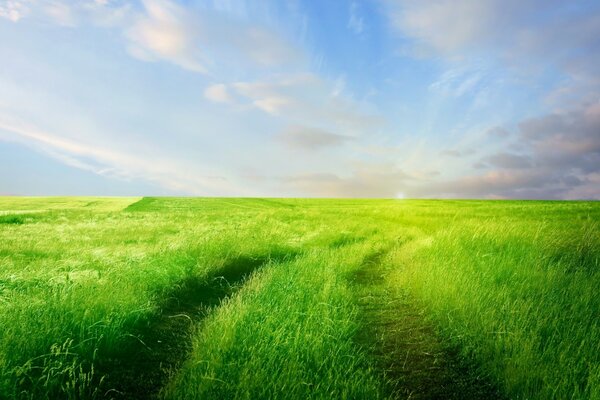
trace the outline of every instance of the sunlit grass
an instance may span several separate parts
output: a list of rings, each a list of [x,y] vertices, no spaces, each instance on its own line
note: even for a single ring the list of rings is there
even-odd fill
[[[447,338],[461,347],[465,356],[476,359],[496,380],[511,398],[564,399],[598,398],[598,384],[600,376],[600,297],[596,296],[600,279],[600,228],[596,209],[590,204],[526,204],[505,211],[500,203],[488,209],[497,211],[493,217],[479,220],[477,214],[453,223],[431,235],[425,235],[403,248],[397,249],[391,267],[394,271],[390,279],[398,286],[408,289],[429,312]]]
[[[252,398],[285,396],[292,398],[384,398],[390,394],[379,365],[366,344],[357,337],[365,317],[359,306],[371,290],[382,296],[406,295],[439,332],[439,340],[459,349],[462,357],[475,363],[489,380],[510,398],[535,399],[600,398],[600,301],[596,291],[600,284],[600,205],[590,202],[510,202],[377,200],[232,199],[0,198],[0,398],[99,398],[117,395],[119,376],[109,366],[134,371],[142,366],[129,361],[153,336],[144,332],[145,327],[166,326],[160,319],[185,312],[191,323],[176,336],[187,343],[156,384],[166,398]],[[378,275],[380,290],[372,283],[364,289],[357,289],[356,272]],[[241,271],[229,290],[218,277],[234,264]],[[214,284],[226,288],[192,298],[194,288],[207,288]],[[397,315],[379,316],[402,326],[402,310]],[[370,270],[375,255],[380,267]],[[189,305],[171,306],[185,298]],[[395,313],[394,308],[386,307],[384,313]],[[402,330],[390,325],[390,332]]]

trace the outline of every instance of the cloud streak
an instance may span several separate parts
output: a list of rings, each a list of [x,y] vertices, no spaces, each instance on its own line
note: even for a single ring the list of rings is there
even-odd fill
[[[277,140],[290,149],[297,149],[310,151],[341,146],[350,141],[352,138],[332,133],[319,129],[299,125],[289,127],[282,132],[277,136]]]
[[[195,166],[191,166],[163,156],[151,157],[120,151],[113,147],[108,148],[63,138],[40,129],[27,123],[0,115],[0,139],[21,143],[38,151],[46,154],[69,166],[97,174],[124,180],[140,179],[157,183],[166,188],[179,192],[201,195],[211,195],[227,193],[237,193],[242,189],[232,186],[225,177],[205,175]]]
[[[173,3],[161,0],[144,0],[144,7],[145,13],[137,17],[133,27],[126,32],[130,43],[129,51],[133,56],[145,61],[167,60],[183,68],[196,72],[205,73],[209,72],[206,66],[208,61],[199,44],[194,40],[197,35],[195,22],[184,9]]]
[[[204,96],[209,100],[216,103],[229,103],[233,102],[233,98],[225,84],[214,84],[207,87],[204,92]]]
[[[520,123],[517,131],[512,135],[502,127],[502,136],[510,135],[511,140],[507,148],[483,158],[477,163],[477,167],[486,171],[479,175],[467,175],[453,180],[433,182],[427,185],[418,185],[409,189],[410,193],[417,197],[441,196],[447,197],[538,198],[577,198],[600,199],[600,187],[597,183],[600,175],[600,103],[592,103],[572,111],[558,112],[524,120]],[[516,147],[526,154],[515,154],[508,151],[510,147]]]
[[[327,197],[376,198],[394,198],[405,195],[398,189],[404,186],[406,181],[411,179],[407,174],[391,165],[380,164],[382,165],[364,165],[356,169],[350,174],[345,176],[329,173],[306,174],[281,178],[285,187],[316,197]]]
[[[313,74],[295,74],[283,76],[277,79],[253,82],[235,82],[230,86],[241,96],[247,99],[252,105],[266,113],[276,116],[284,117],[293,122],[299,124],[309,123],[319,128],[337,131],[342,131],[349,135],[379,128],[383,122],[382,118],[373,110],[368,110],[356,102],[341,96],[336,90],[335,84],[322,79]]]
[[[190,71],[213,75],[223,68],[232,68],[236,63],[249,64],[259,67],[275,67],[300,62],[302,57],[300,52],[291,44],[282,39],[275,33],[263,27],[231,18],[221,13],[206,10],[202,13],[185,8],[178,4],[167,0],[143,0],[144,11],[136,16],[134,25],[128,30],[126,35],[130,42],[129,49],[133,56],[145,61],[168,61]],[[228,59],[226,66],[221,62]]]
[[[28,8],[25,1],[13,0],[8,0],[0,3],[0,18],[5,18],[13,22],[17,22],[28,12]]]
[[[349,19],[347,24],[348,28],[356,34],[361,35],[365,29],[365,25],[364,18],[360,15],[359,4],[354,1],[350,4],[349,15],[350,13]]]

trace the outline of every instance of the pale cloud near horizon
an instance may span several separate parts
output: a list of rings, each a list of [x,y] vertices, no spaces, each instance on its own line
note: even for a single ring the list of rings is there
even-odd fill
[[[340,135],[315,128],[299,125],[295,125],[287,128],[282,132],[277,135],[277,140],[286,146],[292,149],[297,149],[311,151],[327,148],[340,146],[345,144],[353,139],[350,137]]]
[[[104,148],[96,144],[89,144],[64,138],[42,130],[30,124],[0,114],[0,138],[9,141],[18,142],[42,152],[70,166],[97,174],[109,176],[123,180],[145,179],[170,189],[200,195],[224,193],[234,194],[240,192],[240,188],[232,187],[225,177],[203,174],[198,168],[187,165],[178,160],[161,157],[148,157],[130,152],[120,151],[114,148]]]
[[[320,197],[391,198],[404,196],[400,188],[404,187],[406,182],[411,179],[406,173],[390,165],[381,164],[360,167],[345,175],[328,173],[308,174],[286,177],[281,179],[284,185],[316,197]]]
[[[483,158],[481,167],[487,170],[483,174],[466,176],[428,186],[415,187],[413,193],[417,196],[431,196],[437,193],[441,193],[448,197],[483,197],[490,196],[498,198],[575,198],[579,197],[592,198],[600,198],[600,187],[597,182],[600,171],[600,102],[571,111],[551,114],[522,121],[516,133],[510,136],[521,153],[517,155],[507,148]]]
[[[475,163],[476,169],[485,170],[480,174],[469,173],[457,179],[441,181],[429,187],[416,188],[414,192],[417,196],[440,195],[454,197],[483,197],[487,195],[502,198],[518,197],[551,198],[571,197],[575,193],[585,193],[586,197],[600,198],[600,187],[594,186],[600,169],[598,107],[600,96],[600,82],[597,75],[600,49],[600,15],[580,12],[575,4],[571,6],[557,1],[546,2],[537,0],[515,1],[438,0],[429,2],[407,1],[383,1],[392,28],[402,36],[413,38],[412,51],[420,57],[443,57],[450,66],[429,88],[438,93],[460,97],[476,89],[486,79],[477,65],[482,56],[489,61],[496,59],[505,75],[510,74],[525,82],[544,72],[544,68],[554,68],[565,76],[558,88],[550,88],[545,96],[551,107],[547,112],[517,122],[518,130],[512,137],[507,127],[497,126],[489,130],[491,138],[500,139],[513,138],[512,147],[520,149],[520,154],[508,147],[482,157]]]

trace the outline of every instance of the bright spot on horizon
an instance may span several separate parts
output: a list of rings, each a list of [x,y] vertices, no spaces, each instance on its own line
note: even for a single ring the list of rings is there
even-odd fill
[[[252,8],[246,0],[134,0],[0,0],[0,145],[0,195],[162,195],[308,197],[600,199],[600,83],[598,65],[600,50],[600,2],[579,0],[560,2],[537,0],[523,2],[456,0],[291,1],[267,0]]]

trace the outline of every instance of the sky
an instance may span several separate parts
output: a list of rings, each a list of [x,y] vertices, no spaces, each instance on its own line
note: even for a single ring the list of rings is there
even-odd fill
[[[216,196],[536,199],[600,199],[600,1],[514,0],[332,0],[140,0],[0,0],[0,195],[171,195]]]

